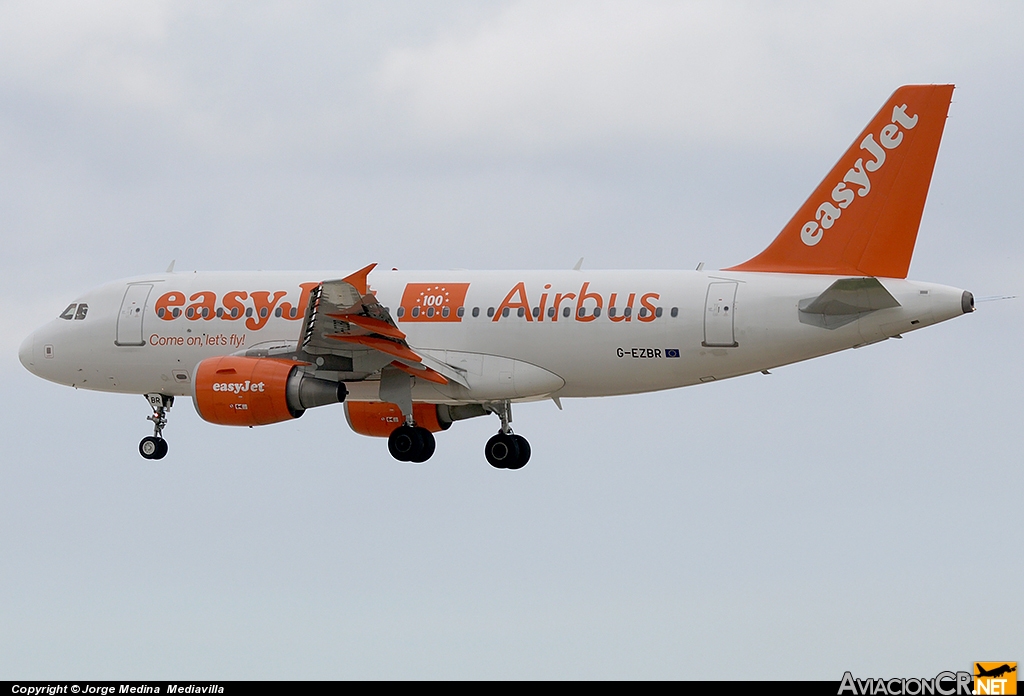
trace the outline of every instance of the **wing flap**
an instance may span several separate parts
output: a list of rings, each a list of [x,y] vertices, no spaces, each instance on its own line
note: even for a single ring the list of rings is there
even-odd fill
[[[372,264],[342,279],[324,281],[311,292],[300,333],[299,346],[301,351],[317,356],[336,355],[354,359],[360,356],[367,356],[374,370],[390,364],[412,375],[434,383],[446,384],[451,380],[468,388],[467,378],[455,368],[412,348],[408,343],[406,335],[397,325],[387,309],[379,303],[368,287],[368,275],[376,264]]]

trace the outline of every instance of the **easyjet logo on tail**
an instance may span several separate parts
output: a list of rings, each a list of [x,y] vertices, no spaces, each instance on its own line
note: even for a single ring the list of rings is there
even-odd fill
[[[815,213],[815,220],[806,222],[802,227],[800,237],[803,243],[808,246],[816,246],[824,236],[824,231],[830,229],[841,216],[843,210],[847,209],[855,200],[855,196],[862,198],[868,195],[871,189],[870,174],[876,172],[882,168],[886,160],[886,151],[898,148],[904,139],[904,133],[900,129],[912,130],[918,123],[918,115],[909,116],[906,112],[907,104],[893,107],[891,123],[884,126],[876,139],[874,134],[870,133],[861,141],[860,148],[866,152],[870,159],[858,158],[839,183],[832,189],[831,200],[820,204]]]
[[[405,322],[460,322],[464,313],[464,302],[470,283],[410,283],[406,285],[397,315],[398,319]]]

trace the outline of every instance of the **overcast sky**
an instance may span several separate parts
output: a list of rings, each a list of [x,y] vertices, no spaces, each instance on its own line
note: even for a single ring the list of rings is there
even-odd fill
[[[1020,2],[701,3],[679,2],[165,2],[155,0],[0,3],[0,678],[812,678],[926,676],[981,660],[1024,660],[1021,531],[1022,300],[981,303],[975,314],[874,346],[735,380],[659,394],[518,406],[514,424],[533,444],[533,459],[520,473],[492,470],[481,449],[498,424],[493,417],[460,423],[439,437],[435,458],[419,466],[392,461],[384,442],[351,433],[339,406],[313,410],[299,421],[250,430],[207,425],[182,398],[170,413],[168,458],[156,464],[139,458],[137,441],[151,430],[143,397],[80,392],[34,378],[16,360],[19,342],[85,290],[113,279],[164,269],[175,258],[178,270],[358,268],[372,262],[403,268],[569,268],[583,255],[587,268],[717,268],[740,262],[763,250],[896,86],[917,81],[957,84],[909,277],[966,288],[979,296],[1024,294],[1022,215],[1024,8]]]

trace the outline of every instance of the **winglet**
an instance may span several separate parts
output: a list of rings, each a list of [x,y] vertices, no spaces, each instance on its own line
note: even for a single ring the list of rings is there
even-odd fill
[[[953,90],[953,85],[911,85],[898,88],[769,247],[749,261],[724,270],[906,278],[910,263]]]
[[[354,273],[344,278],[343,281],[348,283],[355,287],[361,296],[366,295],[368,291],[367,284],[367,275],[373,270],[377,264],[373,263]]]

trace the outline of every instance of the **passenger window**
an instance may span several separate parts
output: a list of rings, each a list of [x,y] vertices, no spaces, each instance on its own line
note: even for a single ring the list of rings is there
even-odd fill
[[[251,318],[253,314],[253,310],[250,306],[250,308],[246,308],[246,313],[245,311],[246,316]]]
[[[464,317],[465,309],[464,307],[459,307],[457,311],[457,316],[460,318]]]
[[[551,308],[548,308],[547,314],[549,318],[553,318],[555,315],[555,308],[553,307],[549,307]]]
[[[617,309],[613,306],[611,307],[610,307],[608,311],[609,315],[610,318],[614,318],[616,315]]]
[[[427,317],[429,318],[434,316],[435,312],[435,308],[433,307],[429,307],[426,312]]]
[[[510,312],[510,308],[506,307],[502,310],[502,317],[508,318],[507,317],[509,316]]]
[[[442,312],[441,313],[443,318],[445,318],[449,317],[450,313],[450,308],[446,306],[442,308]]]
[[[74,314],[77,304],[73,303],[68,306],[59,316],[59,318],[67,320],[73,319]]]
[[[678,315],[678,307],[673,307],[670,313],[671,317],[676,318]]]
[[[282,317],[283,313],[282,309],[279,307],[275,309],[275,317],[279,318]],[[204,311],[204,318],[205,316],[205,309]]]
[[[663,309],[662,307],[658,307],[655,312],[655,316],[659,318],[662,317],[663,313]]]
[[[601,309],[600,307],[596,307],[593,311],[593,316],[596,317],[600,317],[601,313]]]
[[[517,312],[519,318],[520,317],[521,318],[525,316],[525,308],[521,307],[520,307]]]
[[[568,306],[563,309],[563,316],[567,318],[571,315],[571,310]]]
[[[418,307],[413,307],[411,311],[411,314],[412,318],[416,318],[419,316],[420,312],[420,308]]]
[[[399,319],[403,318],[405,314],[405,310],[404,307],[399,307],[397,311],[397,316]]]
[[[474,307],[472,311],[472,315],[474,318],[479,316],[479,307]]]
[[[639,316],[640,318],[644,318],[648,315],[648,311],[646,307],[644,307],[640,309]]]
[[[532,315],[534,318],[538,318],[540,314],[540,310],[539,306],[533,308]]]
[[[489,318],[493,317],[495,313],[495,308],[491,307],[487,309],[487,314]]]

